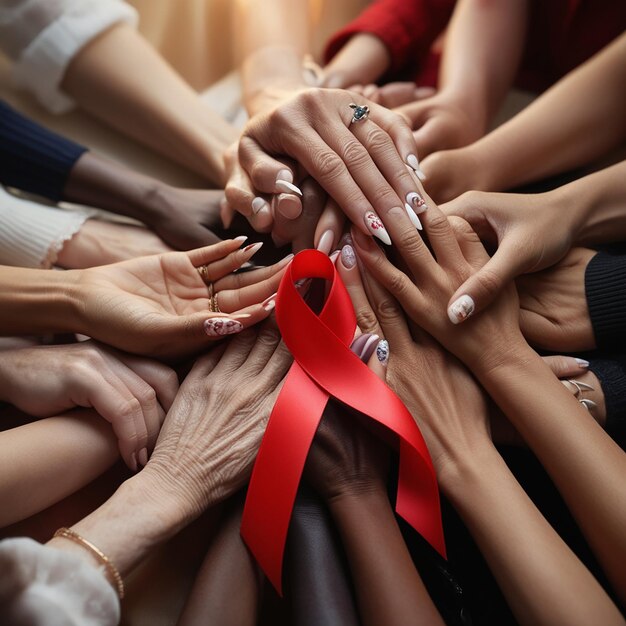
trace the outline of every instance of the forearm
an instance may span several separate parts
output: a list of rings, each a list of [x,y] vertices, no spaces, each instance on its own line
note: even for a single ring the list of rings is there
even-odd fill
[[[0,327],[3,335],[43,334],[53,332],[79,332],[83,330],[79,322],[80,304],[78,281],[79,272],[73,271],[58,271],[28,269],[0,266]]]
[[[544,362],[527,346],[518,349],[514,345],[499,365],[484,368],[478,363],[473,370],[479,380],[536,455],[554,482],[621,598],[626,600],[626,577],[623,566],[626,549],[626,540],[623,530],[626,519],[626,494],[623,490],[620,477],[626,472],[626,455],[559,381]]]
[[[459,513],[481,550],[519,624],[531,626],[568,624],[584,626],[591,623],[624,624],[620,613],[599,584],[543,517],[510,472],[503,460],[489,442],[475,456],[446,469],[445,475],[440,477],[442,487]]]
[[[516,75],[525,40],[528,8],[528,0],[517,0],[505,3],[494,0],[463,0],[457,4],[446,35],[445,46],[442,57],[439,88],[458,100],[481,128],[483,133],[488,129],[489,123],[497,111]]]
[[[587,164],[622,142],[626,133],[626,124],[623,113],[625,104],[624,94],[626,90],[626,37],[623,36],[578,69],[568,75],[511,120],[468,148],[478,159],[488,180],[485,190],[504,190]]]
[[[109,424],[92,410],[80,409],[66,415],[44,419],[9,430],[0,433],[0,500],[6,504],[0,510],[0,527],[22,520],[48,507],[73,493],[99,476],[119,458],[117,441]]]
[[[224,177],[222,153],[237,137],[236,131],[216,113],[203,103],[198,96],[136,31],[126,25],[118,25],[88,44],[73,60],[67,70],[62,83],[63,89],[85,109],[105,122],[216,183],[222,184]]]
[[[339,529],[351,568],[361,614],[365,624],[405,625],[410,624],[443,624],[442,619],[427,592],[405,545],[385,491],[382,487],[375,491],[336,498],[328,504]]]

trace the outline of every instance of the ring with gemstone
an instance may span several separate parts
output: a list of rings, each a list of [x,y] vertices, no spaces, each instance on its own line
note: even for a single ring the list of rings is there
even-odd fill
[[[370,110],[367,105],[358,105],[352,102],[349,106],[353,109],[353,116],[350,123],[353,123],[365,120],[368,118]]]

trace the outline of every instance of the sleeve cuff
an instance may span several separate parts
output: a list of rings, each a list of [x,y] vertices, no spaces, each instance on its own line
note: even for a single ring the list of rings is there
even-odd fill
[[[138,22],[138,15],[135,9],[120,0],[83,0],[78,2],[73,2],[50,24],[36,37],[22,53],[13,68],[13,79],[17,86],[30,91],[44,107],[54,113],[61,113],[70,110],[74,105],[73,101],[59,89],[67,67],[77,52],[98,35],[118,22],[125,22],[135,26]]]
[[[611,349],[626,347],[626,256],[618,256],[600,252],[590,260],[585,273],[585,285],[586,297],[591,321],[596,341],[596,346],[600,349]]]
[[[591,359],[589,368],[597,377],[600,381],[604,395],[606,410],[606,420],[605,429],[612,437],[620,437],[626,434],[626,356],[613,359]]]

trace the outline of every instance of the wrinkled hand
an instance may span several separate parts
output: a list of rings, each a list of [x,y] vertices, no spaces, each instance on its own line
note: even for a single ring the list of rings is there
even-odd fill
[[[174,493],[183,498],[189,515],[195,517],[209,506],[223,500],[244,485],[250,474],[265,428],[283,381],[292,362],[292,357],[284,345],[273,321],[269,321],[260,327],[248,330],[234,338],[225,346],[220,346],[198,360],[183,383],[162,427],[154,452],[144,471],[156,476],[163,490]]]
[[[237,333],[267,317],[271,311],[271,303],[262,303],[275,293],[286,265],[284,260],[270,267],[241,274],[231,274],[251,257],[259,246],[249,246],[240,250],[241,240],[227,240],[218,244],[188,252],[176,252],[139,258],[121,263],[79,271],[77,275],[78,298],[82,333],[129,352],[162,356],[179,356],[198,352],[209,343],[229,334]],[[207,279],[212,281],[220,312],[209,312],[209,290],[196,268],[207,265]]]
[[[118,439],[121,455],[131,470],[136,471],[139,464],[146,465],[149,453],[154,446],[161,425],[178,389],[178,381],[175,371],[159,362],[129,355],[88,341],[69,345],[41,346],[3,351],[0,366],[0,378],[3,398],[31,416],[49,417],[76,407],[92,407],[105,419],[110,422]]]
[[[531,345],[547,350],[571,352],[591,350],[595,348],[595,340],[586,300],[585,289],[585,273],[587,266],[597,252],[582,248],[574,248],[560,261],[555,265],[537,273],[523,275],[517,278],[516,283],[520,301],[520,324],[523,334]]]

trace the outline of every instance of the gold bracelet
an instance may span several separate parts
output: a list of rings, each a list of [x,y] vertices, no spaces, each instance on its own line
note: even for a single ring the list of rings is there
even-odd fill
[[[89,541],[74,531],[65,527],[61,527],[54,533],[54,537],[62,537],[80,545],[88,550],[104,567],[107,573],[107,577],[117,591],[120,600],[124,598],[124,584],[120,573],[112,562],[102,551]]]

